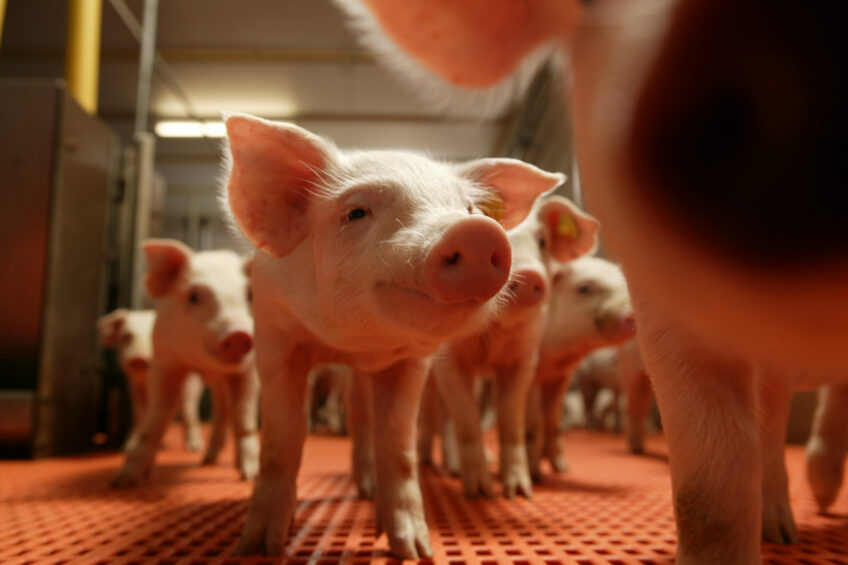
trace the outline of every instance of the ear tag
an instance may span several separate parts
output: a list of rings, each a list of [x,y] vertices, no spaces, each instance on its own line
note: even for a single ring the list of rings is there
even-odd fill
[[[579,227],[572,217],[565,215],[561,215],[558,220],[557,225],[557,232],[559,235],[567,237],[571,239],[576,239],[579,235]]]
[[[505,217],[505,203],[499,194],[492,192],[490,192],[485,199],[476,203],[476,205],[483,213],[485,215],[499,222]]]

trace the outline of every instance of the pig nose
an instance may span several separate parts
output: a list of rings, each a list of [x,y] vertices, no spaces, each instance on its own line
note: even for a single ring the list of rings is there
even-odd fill
[[[134,357],[128,360],[128,366],[130,370],[137,371],[143,371],[147,369],[149,365],[148,361],[146,359],[139,357]]]
[[[220,340],[218,346],[218,352],[222,359],[228,362],[238,362],[250,352],[253,346],[252,338],[250,334],[244,331],[233,331]]]
[[[623,315],[621,319],[621,325],[623,330],[625,334],[631,336],[635,335],[636,329],[636,321],[635,314],[632,308],[629,308]]]
[[[429,289],[438,300],[448,303],[456,303],[474,299],[479,300],[487,300],[499,292],[508,279],[511,262],[511,248],[503,228],[492,219],[482,216],[472,216],[464,219],[452,225],[430,251],[425,261],[425,281]]]
[[[512,293],[514,302],[520,306],[531,307],[540,303],[546,294],[546,284],[545,280],[539,272],[534,270],[521,270],[516,275],[516,280],[510,284],[510,289]]]

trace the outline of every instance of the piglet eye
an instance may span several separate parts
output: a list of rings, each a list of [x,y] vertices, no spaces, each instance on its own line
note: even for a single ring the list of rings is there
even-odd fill
[[[252,290],[249,288],[248,288],[246,293],[246,297],[248,302],[252,302]]]
[[[188,302],[191,304],[198,304],[200,301],[200,296],[198,292],[196,291],[192,291],[188,296]]]
[[[353,221],[361,219],[369,215],[370,211],[365,208],[354,208],[348,213],[347,217],[348,221]]]
[[[538,242],[539,248],[540,250],[544,250],[546,247],[546,242],[544,238],[540,238]]]
[[[586,284],[581,284],[577,289],[578,294],[582,295],[586,295],[590,294],[592,290],[590,285]]]

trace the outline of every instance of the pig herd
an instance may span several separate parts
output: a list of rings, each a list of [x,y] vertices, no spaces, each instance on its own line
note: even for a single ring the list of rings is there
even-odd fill
[[[578,157],[589,203],[604,226],[605,239],[625,270],[594,256],[599,223],[566,199],[550,194],[565,178],[512,159],[484,159],[453,165],[399,152],[347,152],[300,128],[235,113],[226,118],[228,141],[223,209],[256,251],[247,261],[230,252],[193,252],[179,242],[147,241],[147,291],[157,304],[154,314],[117,312],[101,321],[105,341],[120,348],[141,422],[134,427],[115,486],[134,485],[149,473],[166,427],[182,398],[187,446],[197,450],[195,373],[202,375],[214,393],[214,426],[205,461],[213,463],[232,420],[239,474],[256,482],[238,553],[282,553],[296,506],[296,480],[307,430],[310,372],[331,366],[348,373],[348,420],[354,443],[352,475],[359,493],[375,499],[378,528],[399,558],[431,555],[418,477],[418,451],[428,459],[428,439],[416,436],[421,397],[439,397],[441,423],[423,425],[424,436],[437,428],[453,432],[451,457],[469,496],[493,494],[474,391],[477,379],[493,379],[503,494],[530,496],[544,456],[556,471],[567,468],[558,433],[563,394],[578,363],[598,347],[628,343],[639,327],[639,343],[618,351],[633,421],[644,420],[650,374],[668,440],[680,563],[758,563],[761,541],[797,542],[782,453],[790,396],[798,388],[824,385],[808,450],[808,478],[822,510],[832,504],[841,485],[848,442],[848,392],[843,351],[848,339],[848,277],[839,245],[846,237],[840,208],[816,186],[807,199],[793,199],[788,191],[811,179],[822,181],[836,142],[826,123],[841,124],[843,98],[825,78],[840,67],[821,25],[838,25],[838,16],[813,19],[779,5],[754,2],[739,10],[707,0],[624,2],[469,0],[462,2],[338,0],[367,40],[412,78],[423,79],[447,97],[455,86],[505,97],[518,90],[542,54],[560,50],[569,64]],[[631,450],[641,451],[641,427],[629,424]],[[801,50],[785,49],[792,32],[806,40]],[[707,191],[719,186],[726,202],[711,201]],[[706,40],[714,31],[723,37],[721,48]],[[257,433],[258,411],[262,414],[261,450]],[[735,47],[754,56],[731,58]]]

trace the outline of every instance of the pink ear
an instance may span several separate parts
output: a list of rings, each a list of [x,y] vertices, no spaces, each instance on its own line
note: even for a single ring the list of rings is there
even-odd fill
[[[361,16],[363,9],[358,4],[362,3],[393,42],[419,64],[453,84],[469,88],[488,88],[505,79],[537,48],[570,32],[580,11],[579,3],[575,0],[527,0],[520,2],[513,0],[335,0],[339,5],[354,17]],[[359,27],[365,27],[360,20]]]
[[[152,239],[144,242],[142,248],[147,259],[148,267],[145,283],[148,292],[152,298],[160,298],[170,293],[178,282],[185,276],[190,259],[193,253],[189,247],[179,241],[166,239]]]
[[[472,180],[483,188],[490,190],[495,201],[477,202],[478,207],[502,224],[505,229],[510,229],[525,219],[539,196],[564,182],[565,176],[560,173],[548,173],[534,166],[515,159],[497,158],[486,158],[458,165],[460,174]],[[488,213],[494,206],[496,214]]]
[[[99,318],[97,322],[97,327],[99,331],[101,344],[107,347],[114,347],[119,344],[120,332],[124,325],[129,311],[124,308],[119,308]]]
[[[276,257],[282,257],[291,252],[308,233],[307,211],[323,172],[332,164],[333,147],[322,139],[297,126],[271,122],[247,115],[231,115],[226,122],[233,164],[228,186],[228,200],[237,223],[249,240],[262,250]]]
[[[597,247],[597,231],[599,224],[593,217],[580,210],[569,199],[555,195],[546,198],[539,208],[538,217],[545,229],[551,255],[558,261],[563,262],[578,258],[591,252]]]

